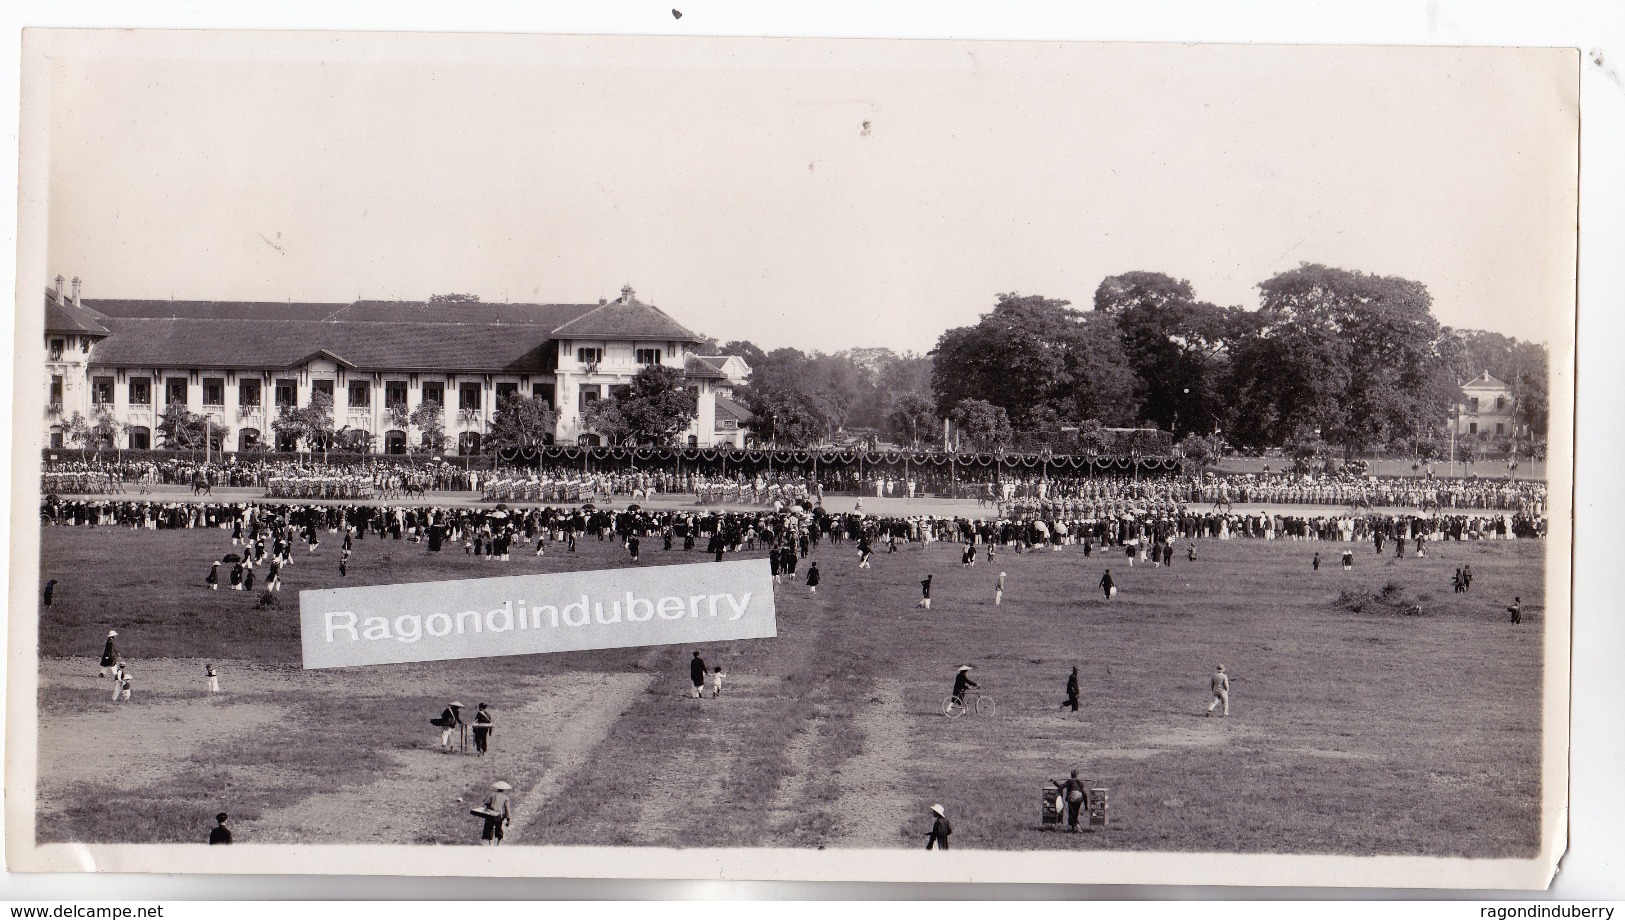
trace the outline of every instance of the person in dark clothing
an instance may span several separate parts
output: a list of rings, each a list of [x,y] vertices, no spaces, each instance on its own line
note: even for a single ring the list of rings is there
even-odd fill
[[[932,828],[928,835],[927,851],[938,848],[944,851],[949,850],[949,838],[952,832],[951,824],[946,817],[941,804],[934,804],[930,809],[934,816],[934,820]]]
[[[1103,591],[1104,596],[1107,601],[1111,600],[1115,592],[1115,583],[1108,567],[1105,571],[1099,585]]]
[[[114,639],[118,636],[118,632],[109,630],[102,654],[99,661],[100,668],[99,677],[108,677],[108,669],[112,668],[117,664],[119,657],[115,647]]]
[[[1063,781],[1051,781],[1057,788],[1065,802],[1069,831],[1080,832],[1079,815],[1086,798],[1086,790],[1082,781],[1078,779],[1078,770],[1070,770],[1070,777]]]
[[[472,723],[472,732],[477,753],[482,756],[488,753],[489,740],[494,730],[494,718],[486,703],[478,704]]]
[[[1062,706],[1069,707],[1074,712],[1079,711],[1080,703],[1080,691],[1078,675],[1078,668],[1074,666],[1066,683],[1066,691],[1067,697]]]
[[[692,687],[692,698],[697,699],[701,698],[701,691],[704,685],[708,668],[699,651],[694,651],[690,664],[690,672]]]
[[[232,831],[226,826],[229,817],[227,813],[223,812],[214,816],[217,824],[210,832],[208,843],[212,845],[221,845],[233,843]]]
[[[922,593],[922,598],[917,607],[929,610],[931,606],[931,588],[932,576],[928,575],[921,583]]]
[[[43,606],[48,608],[52,606],[57,580],[51,579],[46,582],[43,591]]]
[[[961,706],[965,705],[965,695],[970,688],[979,688],[978,684],[969,678],[969,672],[973,666],[966,665],[958,668],[951,693],[955,703]]]
[[[807,572],[806,579],[806,583],[809,588],[809,594],[816,594],[816,589],[822,579],[815,560],[810,566]]]
[[[1463,593],[1470,591],[1471,581],[1473,580],[1472,565],[1468,564],[1463,567],[1462,573],[1463,577]]]
[[[1317,551],[1312,558],[1312,568],[1314,571],[1318,571],[1320,567],[1320,555]]]
[[[780,580],[781,566],[781,557],[778,551],[775,550],[768,553],[768,560],[770,568],[770,574],[774,584],[778,584]]]
[[[1514,604],[1509,606],[1507,609],[1510,615],[1510,622],[1513,624],[1521,624],[1521,597],[1515,597]]]
[[[639,561],[640,541],[636,535],[628,537],[627,546],[631,562],[635,563]]]

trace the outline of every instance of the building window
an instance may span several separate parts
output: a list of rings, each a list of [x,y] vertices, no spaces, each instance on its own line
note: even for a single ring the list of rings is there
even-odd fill
[[[1496,425],[1496,434],[1501,435],[1505,434],[1505,423],[1497,422]]]
[[[445,408],[444,384],[439,382],[425,382],[422,386],[422,402],[434,402]]]
[[[499,409],[507,398],[517,395],[518,387],[518,383],[506,382],[500,382],[495,385],[495,404]]]
[[[460,434],[458,444],[459,455],[468,456],[480,455],[481,439],[479,432],[465,431]]]
[[[274,393],[275,403],[278,408],[297,408],[297,385],[295,380],[289,379],[276,379],[274,386]]]
[[[370,384],[365,381],[352,381],[349,385],[348,404],[350,408],[369,408],[371,403],[370,394]]]
[[[404,411],[407,406],[407,385],[405,381],[386,381],[384,399],[386,409],[396,409]],[[403,448],[400,452],[404,452],[404,443]]]
[[[635,360],[638,365],[657,365],[661,364],[662,354],[661,349],[657,348],[639,348],[635,350]]]
[[[203,378],[203,406],[224,406],[225,383],[223,378]]]
[[[258,430],[251,428],[244,428],[239,430],[238,435],[238,451],[248,451],[257,449],[260,443],[261,434]]]
[[[58,338],[50,339],[49,346],[49,356],[50,360],[61,360],[63,356],[65,345],[65,340]]]
[[[602,398],[602,391],[600,385],[584,385],[579,388],[578,393],[578,405],[579,409],[584,411],[587,405],[597,401]]]
[[[145,426],[134,426],[129,431],[129,448],[137,450],[150,449],[151,441],[151,430]]]
[[[64,400],[64,377],[61,375],[52,375],[50,381],[50,391],[49,402],[51,407],[61,410]]]
[[[603,358],[603,348],[584,348],[577,348],[577,362],[586,365],[596,365],[601,363]]]
[[[151,380],[144,378],[132,378],[129,382],[129,404],[134,405],[151,405]]]
[[[313,394],[320,393],[326,396],[328,405],[331,406],[335,404],[335,382],[330,379],[321,379],[312,381],[312,386]]]
[[[259,408],[262,400],[261,383],[258,379],[241,379],[239,383],[239,407],[244,408]]]
[[[53,426],[50,432],[50,447],[55,448],[61,448],[65,447],[64,434],[63,429],[59,426]]]
[[[1495,407],[1497,412],[1503,411],[1505,407],[1506,399],[1504,396],[1497,396],[1496,398]]]
[[[465,411],[478,411],[481,407],[481,384],[470,382],[459,383],[459,409]]]
[[[188,381],[184,378],[167,378],[166,383],[166,390],[165,405],[181,404],[186,405],[188,396]]]
[[[1478,422],[1470,422],[1469,425],[1469,433],[1474,434],[1478,433]]]
[[[555,383],[536,383],[532,385],[532,398],[543,401],[550,409],[555,407]]]
[[[92,379],[92,403],[97,406],[105,406],[114,403],[114,378],[107,376],[97,376]]]
[[[1477,397],[1471,397],[1469,400],[1469,412],[1476,415],[1480,410],[1480,399]]]

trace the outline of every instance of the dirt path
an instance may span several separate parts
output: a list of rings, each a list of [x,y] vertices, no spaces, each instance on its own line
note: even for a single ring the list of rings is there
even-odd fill
[[[862,752],[847,762],[843,770],[843,792],[834,812],[842,817],[844,833],[833,845],[852,848],[895,847],[901,843],[900,833],[909,819],[912,803],[902,792],[908,788],[909,750],[907,727],[911,721],[906,713],[900,682],[883,680],[877,684],[875,694],[878,701],[860,711],[859,726],[865,738]]]
[[[808,788],[814,770],[818,769],[817,757],[823,720],[809,719],[792,738],[785,751],[790,766],[777,791],[764,819],[774,838],[792,844],[805,841],[795,841],[796,826],[800,818],[805,814],[809,792]]]
[[[479,824],[467,811],[478,804],[491,782],[501,778],[513,784],[514,831],[523,825],[587,758],[592,750],[649,682],[649,675],[579,673],[567,681],[550,683],[536,701],[502,714],[489,758],[447,754],[430,748],[397,752],[400,768],[370,784],[319,792],[268,815],[254,827],[256,840],[269,843],[354,842],[371,843],[436,843],[472,841]]]

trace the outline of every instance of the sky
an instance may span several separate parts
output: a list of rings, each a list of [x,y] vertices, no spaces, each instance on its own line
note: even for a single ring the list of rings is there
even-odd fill
[[[89,32],[55,37],[48,67],[48,276],[82,276],[85,297],[345,301],[473,292],[488,301],[595,302],[627,285],[703,336],[826,351],[872,346],[926,352],[946,328],[973,323],[1005,292],[1047,295],[1087,308],[1102,277],[1131,270],[1159,271],[1191,282],[1202,300],[1256,308],[1257,283],[1306,261],[1417,280],[1429,287],[1441,323],[1546,341],[1553,316],[1572,312],[1576,93],[1574,52],[1555,50],[495,36]]]

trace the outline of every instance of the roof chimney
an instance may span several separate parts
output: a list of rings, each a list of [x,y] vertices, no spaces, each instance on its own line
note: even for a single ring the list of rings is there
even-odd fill
[[[630,284],[622,286],[620,302],[624,304],[630,303],[633,298],[634,291]]]
[[[55,295],[58,302],[62,302],[63,286],[65,280],[63,275],[59,274],[55,276]]]
[[[75,307],[80,306],[80,297],[81,279],[76,275],[72,280],[72,302]]]
[[[607,298],[600,297],[598,301],[598,305],[602,306],[607,304]]]

